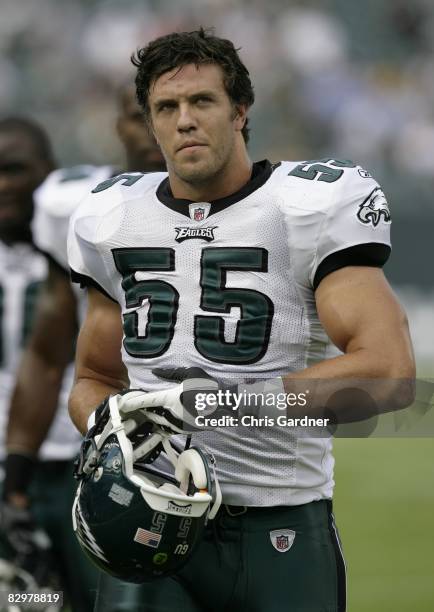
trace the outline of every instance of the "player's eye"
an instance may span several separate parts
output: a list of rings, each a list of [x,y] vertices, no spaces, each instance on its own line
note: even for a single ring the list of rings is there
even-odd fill
[[[172,110],[176,107],[176,104],[171,102],[165,102],[159,105],[158,104],[157,111],[160,112],[166,112]]]
[[[196,99],[196,103],[200,105],[204,105],[209,103],[212,101],[210,97],[206,96],[201,96]]]

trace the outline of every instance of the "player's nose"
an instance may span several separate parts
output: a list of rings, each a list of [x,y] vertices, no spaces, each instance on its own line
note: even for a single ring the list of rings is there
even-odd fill
[[[177,125],[177,129],[180,131],[189,131],[197,127],[197,123],[193,113],[190,105],[186,103],[187,104],[180,104]]]

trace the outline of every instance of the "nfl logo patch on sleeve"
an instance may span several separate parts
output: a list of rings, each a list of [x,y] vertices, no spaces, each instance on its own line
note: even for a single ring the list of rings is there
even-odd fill
[[[270,531],[270,539],[273,546],[278,552],[286,552],[292,547],[296,534],[294,530],[288,529],[281,529],[279,530],[274,530]]]

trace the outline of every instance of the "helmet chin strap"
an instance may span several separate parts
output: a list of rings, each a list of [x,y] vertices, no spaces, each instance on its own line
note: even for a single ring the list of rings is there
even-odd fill
[[[215,460],[212,455],[208,455],[210,459],[211,466],[213,475],[215,498],[213,503],[208,514],[208,519],[214,519],[221,505],[222,501],[222,495],[220,486],[217,478],[215,466]],[[171,462],[176,470],[178,463],[179,459],[178,455],[173,448],[168,437],[166,437],[162,442],[163,447]],[[186,452],[191,452],[189,451],[183,451]],[[182,452],[181,455],[182,458]]]
[[[152,451],[156,447],[164,440],[164,436],[159,433],[154,433],[146,440],[135,449],[133,451],[133,463],[134,463]]]
[[[118,396],[111,396],[109,400],[110,418],[112,427],[110,433],[116,435],[124,458],[125,466],[125,470],[128,477],[133,475],[133,456],[131,442],[129,441],[125,432],[125,427],[121,420],[118,407]]]
[[[165,436],[162,440],[162,444],[165,451],[168,457],[174,468],[176,468],[178,460],[178,454],[174,449],[171,444],[169,440],[169,436]]]
[[[215,498],[214,502],[209,512],[208,517],[210,520],[214,519],[221,505],[222,501],[222,495],[220,486],[217,478],[215,466],[215,459],[211,454],[210,459],[211,466],[213,473],[214,482]]]

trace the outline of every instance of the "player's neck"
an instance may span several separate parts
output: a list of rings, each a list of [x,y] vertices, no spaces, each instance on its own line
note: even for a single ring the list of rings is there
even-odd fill
[[[204,181],[198,182],[187,182],[169,171],[169,177],[170,185],[173,196],[178,199],[186,199],[194,202],[207,201],[214,201],[228,196],[238,191],[250,180],[252,172],[252,163],[245,151],[245,154],[239,156],[224,167],[220,173]]]

